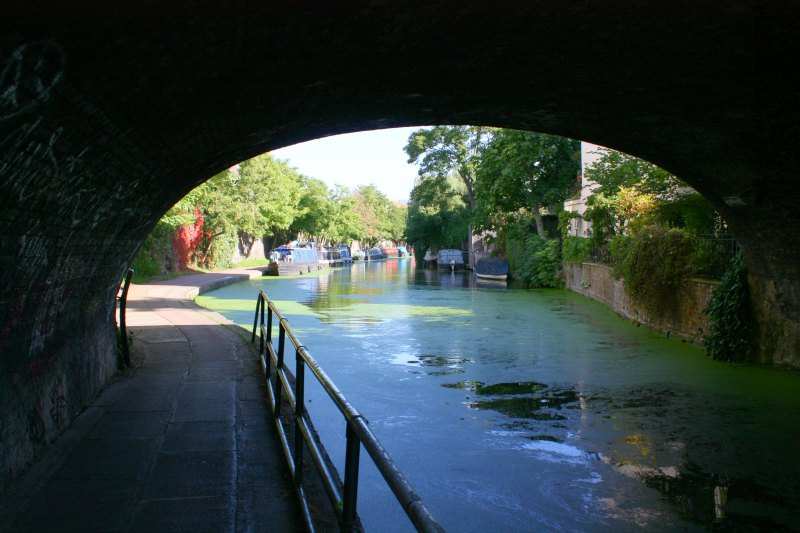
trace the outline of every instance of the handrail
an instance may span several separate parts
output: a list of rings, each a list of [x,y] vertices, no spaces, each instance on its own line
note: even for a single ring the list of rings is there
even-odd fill
[[[259,354],[266,379],[267,395],[286,460],[299,498],[305,522],[310,531],[315,531],[303,484],[303,459],[305,446],[319,474],[328,497],[337,514],[341,531],[349,533],[361,529],[356,513],[360,447],[364,447],[416,529],[422,532],[443,532],[444,530],[435,520],[369,427],[367,421],[344,396],[324,370],[297,338],[287,320],[263,291],[258,292],[251,342],[255,343],[257,330],[259,334]],[[346,424],[346,450],[344,484],[330,470],[322,444],[317,442],[304,400],[305,374],[307,366],[344,417]],[[286,373],[284,357],[287,336],[295,350],[296,365],[293,391]],[[281,420],[282,408],[284,400],[292,412],[294,424],[294,443],[291,447]],[[273,315],[277,317],[279,338],[277,352],[272,341]],[[274,373],[275,385],[271,384]]]
[[[134,272],[134,268],[129,268],[126,273],[125,277],[123,281],[121,294],[116,297],[119,302],[119,334],[121,338],[121,342],[120,346],[122,353],[124,363],[126,367],[131,367],[130,350],[127,332],[126,317],[127,301],[127,297]]]

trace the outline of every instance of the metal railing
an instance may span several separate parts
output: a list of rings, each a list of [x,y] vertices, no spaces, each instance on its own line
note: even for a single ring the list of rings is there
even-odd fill
[[[252,342],[256,341],[256,332],[260,332],[259,353],[266,380],[267,396],[281,444],[300,502],[305,522],[310,531],[315,530],[304,488],[303,471],[304,447],[312,460],[339,521],[341,532],[350,532],[358,529],[357,506],[358,479],[360,448],[364,447],[416,529],[425,532],[444,532],[443,528],[438,524],[370,429],[366,420],[347,400],[317,362],[297,339],[287,321],[263,291],[259,291],[253,325]],[[305,407],[305,370],[307,366],[343,416],[346,426],[346,447],[344,484],[335,477],[322,445],[318,440]],[[285,364],[285,349],[287,336],[294,348],[296,365],[293,388]],[[287,423],[293,423],[294,442],[291,446],[282,422],[282,404],[285,400],[292,411]],[[278,346],[276,351],[272,341],[273,317],[278,321]]]
[[[127,297],[134,272],[134,268],[129,268],[121,285],[121,292],[116,296],[119,303],[119,341],[120,349],[122,353],[123,361],[126,367],[131,367],[130,349],[127,331],[126,317],[127,301]]]

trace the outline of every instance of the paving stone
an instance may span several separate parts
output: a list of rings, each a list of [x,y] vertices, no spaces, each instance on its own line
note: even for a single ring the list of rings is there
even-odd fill
[[[136,323],[144,325],[137,329],[132,353],[142,365],[107,388],[92,406],[98,413],[65,458],[52,463],[59,466],[18,515],[12,531],[39,532],[139,532],[156,533],[164,531],[218,532],[295,531],[302,520],[264,396],[259,364],[243,338],[207,318],[190,303],[166,298],[157,301],[147,300],[134,303]],[[154,293],[163,290],[155,286],[149,287]],[[139,287],[134,286],[132,303]]]
[[[207,382],[197,383],[193,383],[187,382],[180,391],[179,398],[181,402],[185,401],[206,400],[224,401],[231,404],[235,398],[236,384],[229,382],[221,382],[211,383]]]
[[[207,422],[189,422],[173,423],[168,426],[166,437],[162,449],[165,452],[202,451],[219,451],[234,450],[236,446],[235,426],[227,422]]]
[[[127,524],[127,518],[133,510],[135,491],[135,485],[117,480],[53,480],[31,498],[40,511],[28,513],[20,517],[11,531],[50,532],[68,531],[73,532],[113,531],[124,530]]]
[[[132,439],[106,438],[104,439],[84,439],[78,447],[73,450],[63,465],[55,474],[53,480],[143,480],[157,450],[158,439]]]
[[[155,412],[107,412],[100,420],[90,434],[90,438],[147,438],[161,436],[164,432],[169,414],[169,411]]]
[[[126,412],[168,411],[172,410],[177,396],[177,391],[173,388],[158,388],[152,389],[130,388],[123,394],[119,395],[113,403],[109,403],[106,408],[110,412]]]
[[[235,502],[229,497],[212,497],[208,498],[194,498],[146,501],[141,504],[135,517],[130,532],[135,533],[174,532],[209,533],[217,533],[234,530],[234,510]],[[280,531],[263,527],[268,523],[262,523],[259,527],[250,531]]]
[[[221,421],[233,423],[236,417],[236,411],[234,402],[221,400],[204,400],[180,401],[174,415],[173,422],[180,422]]]
[[[187,381],[192,382],[228,382],[237,380],[238,377],[235,371],[226,372],[222,372],[218,369],[214,368],[193,368],[189,370],[187,377]]]
[[[180,498],[191,497],[204,497],[230,495],[234,493],[235,468],[234,453],[229,451],[219,451],[217,452],[196,452],[160,453],[144,493],[144,499]]]

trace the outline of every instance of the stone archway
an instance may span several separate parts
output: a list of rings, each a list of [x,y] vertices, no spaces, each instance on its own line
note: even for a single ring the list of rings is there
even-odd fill
[[[796,94],[766,67],[766,58],[791,57],[798,8],[767,7],[752,0],[719,5],[715,2],[574,2],[535,0],[518,6],[447,1],[414,5],[363,1],[323,7],[258,5],[234,15],[186,2],[152,5],[152,16],[126,19],[77,13],[26,14],[5,20],[0,31],[0,243],[0,398],[2,447],[8,451],[0,464],[8,479],[89,400],[114,372],[113,292],[120,275],[159,216],[189,190],[223,168],[269,149],[331,134],[394,126],[442,123],[481,124],[529,129],[586,139],[648,159],[685,178],[723,213],[746,252],[760,320],[760,361],[800,366],[800,245],[795,140],[799,125]],[[42,402],[55,389],[63,392],[58,419],[48,416]]]

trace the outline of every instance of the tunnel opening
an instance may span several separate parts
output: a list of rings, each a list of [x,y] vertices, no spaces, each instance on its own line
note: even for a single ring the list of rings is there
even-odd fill
[[[794,93],[768,70],[766,57],[784,57],[795,49],[792,8],[766,7],[777,22],[766,31],[755,3],[652,6],[651,17],[642,17],[641,6],[612,5],[602,12],[587,3],[566,8],[545,1],[501,10],[491,6],[430,5],[422,13],[399,7],[357,3],[345,8],[330,7],[325,18],[291,9],[254,8],[250,14],[227,17],[175,16],[156,21],[27,15],[4,24],[0,44],[0,184],[2,188],[2,268],[0,272],[0,390],[3,487],[87,404],[116,371],[112,302],[117,281],[143,240],[169,206],[203,180],[235,163],[279,146],[341,132],[414,124],[489,124],[587,138],[655,162],[687,180],[722,213],[744,249],[759,327],[759,362],[797,367],[800,350],[800,269],[794,141],[797,121]],[[267,58],[272,69],[257,69]]]

